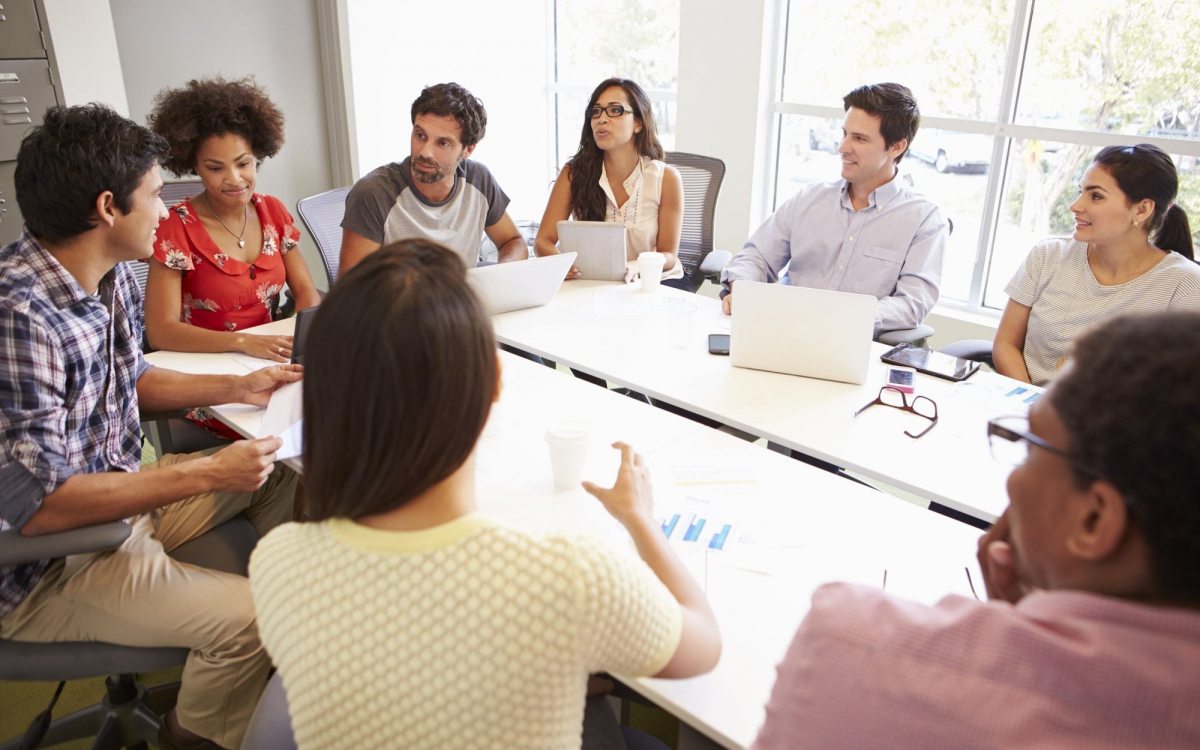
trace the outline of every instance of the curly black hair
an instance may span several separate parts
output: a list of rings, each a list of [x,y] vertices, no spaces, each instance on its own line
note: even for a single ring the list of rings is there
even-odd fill
[[[1200,537],[1200,503],[1196,502],[1200,483],[1200,389],[1194,380],[1200,369],[1200,313],[1177,311],[1117,317],[1075,341],[1072,367],[1057,379],[1046,395],[1069,433],[1070,452],[1082,466],[1097,467],[1103,477],[1121,491],[1136,526],[1145,537],[1157,598],[1189,605],[1200,603],[1200,568],[1195,563],[1196,540]],[[1095,478],[1076,469],[1076,485],[1086,488]]]
[[[411,119],[414,123],[417,116],[423,114],[454,117],[461,129],[460,142],[465,147],[476,145],[484,136],[487,123],[487,114],[482,102],[459,84],[451,82],[432,85],[424,88],[411,107]]]
[[[200,144],[210,137],[234,133],[248,140],[255,157],[260,161],[276,154],[284,143],[284,117],[262,88],[255,84],[252,77],[231,81],[218,77],[190,81],[182,88],[162,90],[156,97],[154,108],[148,118],[149,127],[169,143],[169,154],[161,163],[176,175],[196,174],[196,154]]]
[[[16,199],[29,232],[40,241],[53,243],[66,241],[94,228],[98,222],[95,213],[96,198],[104,191],[111,191],[117,208],[125,214],[132,209],[132,195],[146,175],[166,153],[167,145],[158,135],[102,105],[90,104],[71,107],[52,107],[46,111],[42,123],[24,136],[18,154],[14,177]]]

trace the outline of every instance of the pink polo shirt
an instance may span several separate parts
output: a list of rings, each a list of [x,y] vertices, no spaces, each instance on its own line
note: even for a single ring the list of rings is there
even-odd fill
[[[1200,611],[1157,607],[1076,591],[1038,592],[1015,604],[985,603],[951,595],[932,607],[895,599],[874,588],[832,583],[820,588],[781,665],[755,748],[917,747],[924,748],[1200,748]]]

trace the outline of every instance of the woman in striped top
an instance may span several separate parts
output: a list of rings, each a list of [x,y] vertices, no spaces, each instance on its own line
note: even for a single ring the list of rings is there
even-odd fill
[[[1101,150],[1083,176],[1080,196],[1071,207],[1076,222],[1072,236],[1046,239],[1036,245],[1005,290],[1010,298],[995,336],[993,358],[997,370],[1007,376],[1040,385],[1051,380],[1069,355],[1073,341],[1088,329],[1117,315],[1175,309],[1200,309],[1200,267],[1193,260],[1193,244],[1186,212],[1174,202],[1178,189],[1178,177],[1171,158],[1155,145],[1112,146]]]

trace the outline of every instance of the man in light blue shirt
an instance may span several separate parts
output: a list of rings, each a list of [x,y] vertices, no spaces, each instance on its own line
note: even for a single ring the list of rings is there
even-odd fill
[[[734,281],[747,279],[866,294],[879,298],[874,333],[919,326],[937,300],[945,246],[949,233],[948,224],[934,204],[897,179],[897,168],[919,126],[920,115],[910,89],[894,82],[861,86],[844,97],[844,136],[839,148],[842,160],[841,181],[806,185],[761,225],[722,274],[724,312],[732,313]]]

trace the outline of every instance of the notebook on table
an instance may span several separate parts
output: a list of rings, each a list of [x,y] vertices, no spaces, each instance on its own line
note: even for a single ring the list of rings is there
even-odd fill
[[[472,268],[468,270],[467,280],[489,315],[544,305],[554,297],[576,259],[576,253],[559,254]]]
[[[580,269],[582,279],[613,281],[624,281],[627,254],[625,226],[620,223],[593,221],[560,221],[557,225],[560,249],[564,252],[575,252],[578,256],[575,265]]]
[[[857,384],[865,382],[869,370],[877,300],[874,296],[742,280],[736,281],[731,324],[731,365]]]

